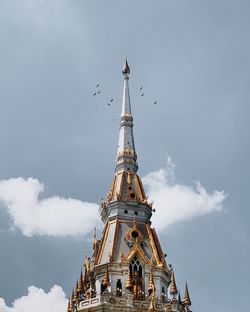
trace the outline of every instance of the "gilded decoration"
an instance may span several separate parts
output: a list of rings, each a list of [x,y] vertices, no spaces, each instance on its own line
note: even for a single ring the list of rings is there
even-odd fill
[[[129,253],[126,257],[123,258],[124,260],[130,262],[136,254],[138,254],[145,264],[150,264],[150,259],[148,259],[143,250],[141,246],[140,245],[139,240],[138,242],[137,238]]]
[[[103,252],[103,250],[105,243],[108,231],[109,225],[109,224],[108,222],[105,226],[103,233],[102,238],[100,245],[100,247],[98,253],[98,254],[95,260],[95,264],[99,263],[99,261]]]
[[[157,248],[156,248],[154,240],[150,226],[147,224],[146,223],[146,228],[148,233],[151,249],[152,247],[153,254],[155,258],[156,262],[159,267],[163,267],[164,266],[162,261],[160,259],[159,255],[157,251]]]
[[[126,156],[136,156],[136,154],[134,150],[135,149],[126,148],[124,149],[119,151],[118,154],[119,157]]]
[[[123,200],[128,201],[135,201],[148,204],[147,201],[143,187],[139,177],[134,173],[130,172],[126,172],[124,171],[116,174],[113,180],[110,191],[107,196],[107,201],[108,203],[114,201],[115,199],[119,201]],[[125,191],[125,198],[123,198],[124,194]]]
[[[137,240],[138,241],[142,241],[144,237],[143,236],[143,235],[139,229],[136,222],[134,221],[133,223],[133,227],[130,229],[125,237],[125,241],[128,242],[128,240],[133,240],[133,241]]]
[[[172,269],[171,276],[170,290],[170,294],[173,295],[174,299],[177,294],[178,294],[178,290],[176,284],[174,273],[174,272]]]

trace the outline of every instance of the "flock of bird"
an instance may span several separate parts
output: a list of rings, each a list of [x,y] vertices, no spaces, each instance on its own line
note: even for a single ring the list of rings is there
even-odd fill
[[[99,82],[97,85],[96,83],[95,92],[93,94],[94,97],[100,95],[102,90],[101,91],[100,84]],[[144,96],[144,92],[143,87],[142,85],[139,89],[140,95],[142,97]],[[108,106],[112,106],[111,105],[114,100],[114,98],[111,98],[107,104]],[[156,99],[153,103],[154,106],[158,103]],[[112,120],[112,121],[116,121],[116,118],[115,118],[113,119]],[[96,110],[99,110],[97,107]]]

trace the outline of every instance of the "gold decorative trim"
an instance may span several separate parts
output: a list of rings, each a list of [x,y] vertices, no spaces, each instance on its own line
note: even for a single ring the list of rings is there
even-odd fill
[[[110,191],[108,197],[108,202],[112,201],[114,198],[114,193],[116,185],[117,176],[115,175],[112,183]]]
[[[144,201],[146,199],[147,201],[147,199],[144,189],[143,185],[140,178],[137,176],[139,184],[140,184],[140,189],[142,193],[142,194]]]
[[[134,220],[133,225],[134,226],[130,229],[129,230],[125,238],[126,241],[127,237],[129,239],[133,239],[132,233],[134,232],[134,231],[138,233],[137,241],[142,241],[144,237],[142,233],[137,226],[137,224]]]
[[[123,186],[125,177],[125,172],[122,172],[120,184],[120,187],[118,195],[117,197],[119,201],[120,200],[122,199]]]
[[[139,179],[140,180],[138,176],[136,174],[134,177],[135,183],[139,193],[139,198],[141,202],[143,202],[145,198],[143,195],[143,192],[141,188],[141,183],[139,183]]]
[[[155,244],[160,258],[163,264],[164,268],[168,269],[167,268],[167,264],[166,261],[164,257],[164,254],[162,250],[158,236],[156,232],[155,228],[152,229],[152,234],[154,238]]]
[[[148,234],[150,243],[153,253],[154,256],[157,264],[159,267],[163,267],[163,264],[159,257],[157,249],[155,244],[154,239],[151,228],[150,227],[147,223],[146,226],[146,227]]]
[[[138,241],[137,239],[136,241],[132,248],[131,249],[129,254],[127,255],[129,256],[124,257],[124,260],[130,262],[136,253],[138,253],[140,257],[141,257],[145,264],[150,264],[150,261],[145,254]]]
[[[126,148],[124,149],[123,149],[118,152],[118,156],[121,157],[127,155],[131,156],[129,155],[135,156],[136,154],[134,150],[135,149]]]
[[[101,242],[100,251],[98,254],[96,263],[94,264],[98,264],[99,263],[102,256],[105,243],[107,238],[107,234],[109,230],[110,224],[111,223],[107,223],[104,229],[104,231],[102,235],[102,239],[103,238]]]

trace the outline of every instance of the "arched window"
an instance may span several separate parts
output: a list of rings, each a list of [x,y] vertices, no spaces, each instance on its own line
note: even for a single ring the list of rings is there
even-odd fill
[[[135,298],[141,300],[142,300],[144,296],[143,287],[143,271],[142,266],[137,257],[135,256],[132,260],[130,264],[130,270],[132,275],[133,285],[133,293]]]
[[[132,276],[133,276],[136,271],[139,273],[139,277],[142,278],[142,267],[137,257],[135,256],[132,260],[130,265]]]

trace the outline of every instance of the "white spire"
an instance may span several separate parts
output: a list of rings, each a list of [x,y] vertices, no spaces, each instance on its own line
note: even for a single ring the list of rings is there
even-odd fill
[[[122,72],[124,76],[124,86],[123,93],[122,108],[120,125],[119,140],[117,156],[116,168],[116,172],[121,171],[126,171],[137,172],[138,168],[136,160],[137,158],[136,154],[133,133],[133,119],[131,111],[130,97],[129,90],[129,82],[128,84],[129,79],[130,69],[126,60],[125,64],[123,68]]]

